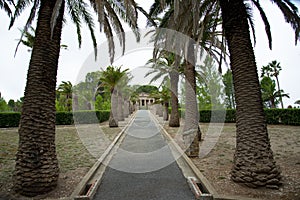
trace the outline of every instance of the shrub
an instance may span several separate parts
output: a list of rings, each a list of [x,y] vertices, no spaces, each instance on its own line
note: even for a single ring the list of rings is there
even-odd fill
[[[110,112],[109,110],[105,110],[103,111],[77,111],[73,113],[71,112],[57,112],[56,115],[56,125],[70,125],[74,124],[74,120],[78,123],[83,124],[96,123],[100,123],[109,119]],[[7,113],[0,113],[0,128],[13,127],[18,127],[21,115],[19,112],[9,112]]]
[[[74,124],[73,115],[73,113],[71,112],[56,112],[56,125],[69,125]]]
[[[21,115],[19,112],[6,112],[4,113],[0,113],[0,128],[13,127],[18,127],[19,125],[19,123]]]

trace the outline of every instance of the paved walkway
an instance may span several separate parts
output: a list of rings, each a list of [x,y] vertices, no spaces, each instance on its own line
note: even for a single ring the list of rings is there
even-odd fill
[[[127,130],[126,135],[123,142],[107,167],[98,190],[93,200],[108,200],[112,199],[117,200],[148,200],[152,199],[171,200],[188,200],[195,199],[188,186],[187,182],[173,157],[171,152],[168,146],[155,123],[151,118],[149,111],[141,110],[136,113],[136,117]]]

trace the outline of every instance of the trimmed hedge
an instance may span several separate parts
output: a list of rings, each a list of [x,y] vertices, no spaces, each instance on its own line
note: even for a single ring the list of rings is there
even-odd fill
[[[21,117],[21,114],[18,112],[3,112],[5,113],[0,113],[0,128],[11,127],[17,127],[19,126],[19,122]]]
[[[108,110],[104,110],[106,111],[77,111],[73,113],[71,112],[57,112],[56,115],[56,125],[70,125],[74,124],[74,119],[77,124],[83,124],[100,123],[109,119],[110,111]],[[21,115],[19,112],[11,112],[9,113],[0,113],[0,128],[13,127],[18,127]]]
[[[77,111],[73,113],[71,112],[56,112],[56,125],[71,125],[75,122],[81,124],[100,123],[109,119],[110,111],[106,110],[107,111]],[[300,125],[300,109],[265,109],[266,120],[268,124],[273,124],[296,125]],[[200,122],[217,122],[234,123],[236,119],[236,111],[233,109],[227,109],[226,111],[225,122],[224,119],[224,111],[215,110],[212,117],[210,110],[203,110],[199,111],[200,115]],[[13,127],[18,127],[20,119],[20,113],[14,112],[7,112],[3,113],[0,113],[0,128]],[[183,119],[185,116],[184,109],[180,109],[179,112],[180,115]]]
[[[300,109],[265,109],[265,113],[266,119],[268,124],[275,124],[294,125],[300,125]],[[220,122],[231,123],[235,123],[236,119],[236,110],[234,109],[227,109],[226,111],[225,122],[224,119],[224,110],[219,111],[214,109],[213,113],[213,117],[210,110],[203,110],[199,111],[200,117],[200,122],[206,122],[204,123],[213,122]],[[180,116],[184,117],[185,110],[181,108],[180,112]]]

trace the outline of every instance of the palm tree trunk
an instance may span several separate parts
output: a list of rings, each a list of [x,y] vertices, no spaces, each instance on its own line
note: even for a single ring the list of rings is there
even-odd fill
[[[111,107],[109,121],[109,127],[118,127],[118,93],[115,88],[114,90],[113,88],[113,91],[111,91]]]
[[[164,102],[164,108],[163,115],[163,119],[164,121],[168,121],[169,117],[168,106],[169,108],[169,103],[168,102]]]
[[[284,108],[283,102],[282,99],[281,91],[279,83],[278,76],[275,76],[277,84],[279,95],[280,100],[282,109]],[[276,68],[275,69],[276,71]]]
[[[201,133],[199,125],[199,113],[197,105],[196,88],[196,74],[194,65],[195,61],[194,52],[194,47],[191,45],[189,45],[188,56],[184,70],[185,78],[185,114],[185,122],[183,130],[183,139],[187,148],[186,150],[186,154],[191,157],[195,157],[199,155],[199,142],[201,139]]]
[[[118,119],[119,121],[123,121],[125,120],[124,117],[124,112],[123,108],[124,100],[123,102],[122,92],[121,94],[120,90],[118,90],[118,110],[117,115],[118,113]]]
[[[219,1],[221,6],[222,12],[223,26],[225,29],[225,34],[228,44],[230,54],[230,58],[233,77],[236,101],[236,125],[237,129],[236,136],[236,150],[234,156],[234,165],[231,172],[231,178],[236,182],[242,183],[250,187],[266,186],[272,188],[278,188],[281,178],[279,169],[274,160],[272,151],[270,145],[265,117],[264,115],[263,106],[254,53],[251,42],[247,17],[246,8],[243,0],[235,0],[233,1]]]
[[[59,169],[55,145],[55,110],[56,88],[56,81],[58,61],[60,49],[60,42],[64,9],[64,5],[61,6],[53,34],[51,39],[50,23],[52,12],[56,1],[41,1],[37,24],[35,42],[33,48],[27,76],[27,80],[19,130],[19,145],[16,157],[16,162],[13,180],[14,182],[14,189],[16,192],[26,196],[34,196],[48,192],[55,188],[57,184],[59,173]]]
[[[179,75],[177,71],[173,71],[169,73],[170,77],[171,93],[171,114],[169,122],[169,126],[172,127],[179,127],[180,125],[179,115],[178,110],[178,87]]]

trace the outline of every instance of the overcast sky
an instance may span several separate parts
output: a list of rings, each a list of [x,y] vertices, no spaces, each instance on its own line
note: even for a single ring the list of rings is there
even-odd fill
[[[257,44],[256,42],[255,51],[257,65],[260,75],[260,70],[263,65],[266,65],[273,60],[277,60],[282,65],[282,70],[279,76],[280,85],[283,90],[290,95],[290,99],[284,98],[284,106],[293,105],[296,100],[300,99],[300,68],[299,64],[300,52],[300,45],[295,46],[294,33],[289,24],[286,24],[282,15],[279,9],[269,1],[261,1],[264,9],[270,22],[273,41],[273,48],[271,52],[268,47],[267,37],[264,31],[264,26],[256,11],[254,13],[256,36]],[[14,53],[20,33],[18,29],[23,27],[24,23],[27,19],[27,13],[25,12],[19,18],[12,29],[8,31],[9,19],[3,11],[0,11],[0,32],[1,36],[0,57],[0,91],[2,96],[7,101],[10,99],[18,100],[23,95],[26,82],[26,77],[29,64],[30,54],[27,47],[20,46],[15,58]],[[74,84],[83,68],[88,68],[87,64],[93,54],[93,50],[89,32],[84,26],[82,32],[83,40],[81,49],[78,48],[75,26],[68,20],[67,24],[64,27],[62,37],[62,44],[68,45],[68,50],[61,50],[59,62],[58,81],[58,85],[62,81],[70,81]],[[136,67],[144,65],[149,58],[148,55],[151,55],[151,49],[137,47],[137,50],[133,50],[128,53],[123,58],[119,58],[116,64],[122,64],[126,67],[132,66]],[[97,39],[101,51],[98,54],[98,63],[100,59],[103,65],[109,64],[105,48],[106,39],[103,33],[99,33],[98,23],[96,27]],[[141,16],[139,28],[145,28],[145,18]],[[147,11],[147,6],[150,5],[149,1],[140,1]],[[297,2],[298,9],[300,4]]]

